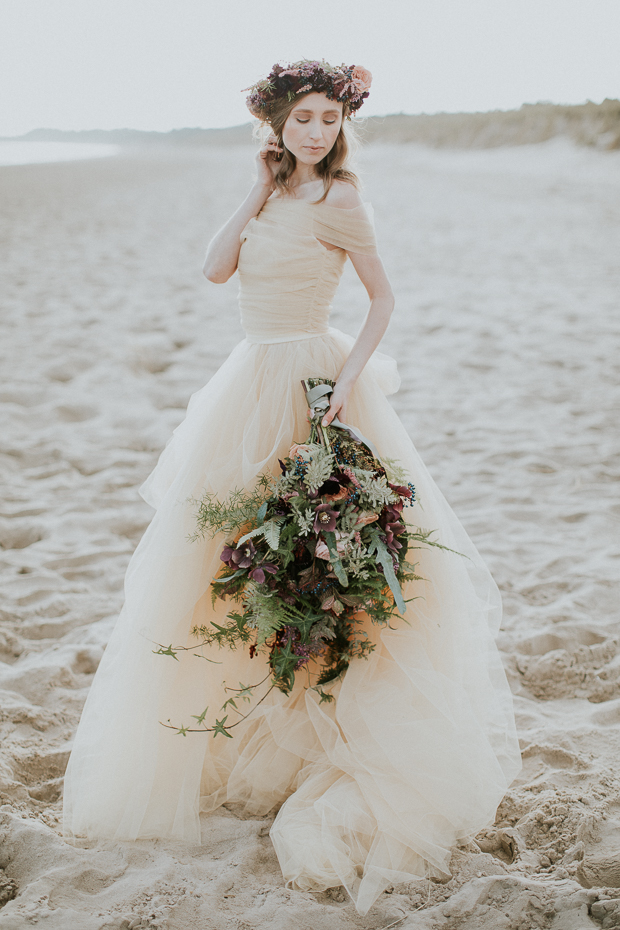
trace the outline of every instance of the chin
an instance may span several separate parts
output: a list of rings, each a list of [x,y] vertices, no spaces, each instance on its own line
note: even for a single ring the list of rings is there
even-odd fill
[[[313,156],[305,154],[301,156],[296,156],[298,162],[307,165],[314,166],[324,159],[326,152],[322,152]]]
[[[300,148],[298,153],[294,153],[299,160],[305,161],[318,159],[322,159],[329,151],[327,147],[323,147],[320,151],[316,152],[312,152],[305,148]]]

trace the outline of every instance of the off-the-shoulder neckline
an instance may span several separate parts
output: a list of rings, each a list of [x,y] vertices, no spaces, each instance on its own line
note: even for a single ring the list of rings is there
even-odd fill
[[[352,212],[361,208],[371,206],[370,202],[364,201],[355,207],[347,208],[338,207],[323,203],[314,203],[310,201],[292,198],[278,197],[276,198],[269,198],[264,205],[277,203],[292,204],[304,204],[311,207],[318,207],[322,209],[327,209],[345,213]]]

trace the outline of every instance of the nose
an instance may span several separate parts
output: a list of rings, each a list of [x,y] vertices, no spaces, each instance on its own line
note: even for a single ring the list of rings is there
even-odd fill
[[[322,128],[319,121],[312,121],[309,127],[309,136],[310,140],[315,141],[322,141]]]

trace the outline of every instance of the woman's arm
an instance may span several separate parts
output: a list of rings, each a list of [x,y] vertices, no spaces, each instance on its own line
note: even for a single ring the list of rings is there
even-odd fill
[[[213,283],[225,283],[236,271],[241,244],[240,237],[243,230],[249,221],[258,214],[274,189],[273,179],[278,166],[276,155],[282,151],[275,142],[275,136],[271,136],[257,154],[257,180],[243,203],[231,218],[214,237],[208,247],[203,268],[204,275]]]
[[[330,408],[323,419],[323,425],[328,425],[337,413],[341,422],[347,422],[347,404],[350,393],[358,377],[386,331],[394,305],[394,298],[391,287],[380,258],[376,255],[366,255],[359,253],[348,253],[352,263],[370,298],[370,305],[368,313],[349,356],[338,376],[336,386],[331,396]]]

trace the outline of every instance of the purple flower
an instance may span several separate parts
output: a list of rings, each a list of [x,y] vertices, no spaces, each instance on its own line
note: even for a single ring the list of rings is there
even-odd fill
[[[234,550],[231,557],[233,563],[239,568],[248,569],[252,563],[256,550],[251,540],[248,540]]]
[[[404,497],[410,499],[412,496],[412,492],[410,486],[398,485],[388,482],[389,487],[394,491],[400,495],[398,496]]]
[[[396,485],[388,482],[390,488],[400,496],[401,500],[401,510],[402,508],[402,503],[413,505],[416,498],[416,493],[414,485],[410,483],[406,485]]]
[[[397,535],[401,534],[405,527],[402,523],[397,522],[395,523],[387,523],[384,529],[386,542],[389,549],[394,552],[402,548],[402,544],[396,539]]]
[[[332,510],[329,503],[318,505],[315,511],[314,530],[316,533],[325,532],[333,532],[336,527],[336,520],[339,515],[338,511]]]
[[[284,625],[277,634],[278,644],[283,647],[290,643],[292,653],[298,657],[294,670],[298,670],[308,663],[312,656],[320,655],[325,652],[325,645],[323,641],[311,641],[308,643],[302,643],[300,634],[298,629],[290,625]]]
[[[272,574],[276,574],[278,570],[277,566],[270,563],[264,563],[257,566],[249,572],[249,577],[258,584],[264,583],[265,579],[265,572]]]
[[[234,550],[231,546],[228,545],[224,547],[220,556],[221,561],[227,564],[231,564],[232,555]]]
[[[380,524],[383,528],[389,524],[400,523],[403,507],[402,502],[396,502],[398,503],[388,505],[383,508],[380,518]]]

